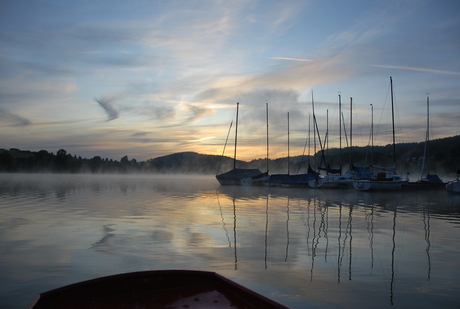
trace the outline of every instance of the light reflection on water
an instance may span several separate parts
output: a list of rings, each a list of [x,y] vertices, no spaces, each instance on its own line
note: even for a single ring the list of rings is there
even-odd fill
[[[293,308],[312,306],[323,308],[346,307],[402,308],[408,306],[420,308],[455,307],[460,299],[460,271],[458,265],[460,258],[460,198],[443,192],[426,192],[367,193],[351,191],[237,187],[219,186],[213,177],[173,176],[32,175],[0,174],[0,308],[23,308],[35,294],[70,283],[110,274],[149,269],[194,269],[215,271]]]

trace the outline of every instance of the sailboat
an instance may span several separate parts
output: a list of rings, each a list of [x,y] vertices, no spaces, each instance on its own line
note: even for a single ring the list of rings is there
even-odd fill
[[[332,169],[329,167],[319,169],[328,172],[324,177],[318,177],[309,181],[309,186],[313,188],[348,188],[352,186],[353,178],[353,174],[349,173],[342,175],[342,129],[342,121],[341,100],[341,96],[339,93],[339,133],[339,143],[340,169]],[[350,97],[350,106],[352,101]]]
[[[266,186],[281,186],[284,181],[289,177],[289,127],[289,111],[287,115],[288,137],[288,173],[286,174],[274,174],[270,175],[268,179],[262,183]],[[268,125],[267,127],[267,146],[268,144]],[[268,145],[267,147],[267,158],[268,156]],[[268,115],[268,111],[267,110],[267,115]],[[268,120],[268,116],[267,117]]]
[[[266,103],[266,172],[259,175],[255,177],[247,178],[242,180],[242,183],[245,185],[261,186],[265,184],[271,177],[269,174],[269,136],[268,107],[268,103]]]
[[[268,172],[263,173],[258,169],[246,169],[236,168],[237,141],[238,137],[238,121],[239,105],[239,101],[237,104],[236,123],[235,136],[234,159],[233,169],[227,172],[215,175],[217,179],[221,185],[251,185],[253,181],[261,179],[268,178]]]
[[[425,190],[430,189],[444,189],[446,184],[441,180],[437,174],[431,174],[428,172],[424,178],[425,166],[426,162],[428,153],[429,135],[430,121],[429,122],[430,117],[429,108],[429,96],[427,96],[426,104],[427,108],[427,125],[426,138],[425,142],[423,159],[422,164],[421,179],[414,182],[408,182],[405,188],[412,189],[421,189]]]
[[[283,187],[308,187],[308,183],[313,179],[315,179],[318,177],[318,173],[313,170],[310,165],[309,163],[308,165],[308,169],[307,173],[301,174],[295,174],[291,175],[289,169],[289,127],[288,129],[288,174],[284,176],[285,177],[281,176],[279,177],[282,178],[281,185]],[[289,126],[289,113],[288,115],[288,128]]]
[[[352,134],[352,112],[350,109],[350,167],[346,174],[347,175],[354,180],[361,179],[369,179],[372,175],[372,171],[370,167],[366,166],[358,166],[354,165],[353,160]],[[373,152],[373,106],[371,103],[371,139],[372,141],[371,152]],[[350,108],[352,108],[352,98],[350,98]]]
[[[396,174],[396,150],[395,139],[394,116],[393,86],[392,80],[392,76],[390,79],[391,105],[392,125],[393,156],[393,167],[370,166],[374,168],[381,170],[383,172],[373,173],[369,179],[360,179],[353,181],[353,187],[358,190],[364,191],[371,190],[383,191],[392,190],[401,190],[403,184],[407,183],[409,179],[404,179],[400,176]]]

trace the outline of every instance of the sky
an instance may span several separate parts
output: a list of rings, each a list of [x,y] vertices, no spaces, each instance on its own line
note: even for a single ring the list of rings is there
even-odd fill
[[[173,153],[191,151],[206,154],[233,156],[236,121],[236,106],[239,101],[237,158],[246,161],[266,157],[268,135],[270,158],[307,154],[319,150],[320,144],[327,148],[346,146],[351,140],[354,146],[391,144],[391,120],[390,75],[393,79],[396,142],[424,142],[427,129],[427,101],[429,97],[429,139],[460,135],[460,3],[456,0],[373,0],[353,1],[303,0],[237,0],[85,1],[12,1],[0,0],[0,148],[55,152],[61,148],[73,155],[89,158],[96,156],[117,160],[125,156],[141,161]],[[339,124],[340,110],[343,116],[342,131]],[[372,123],[374,139],[370,139]]]

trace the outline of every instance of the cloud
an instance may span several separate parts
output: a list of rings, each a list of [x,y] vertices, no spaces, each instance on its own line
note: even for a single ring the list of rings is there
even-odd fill
[[[192,113],[192,115],[184,122],[189,123],[190,123],[195,121],[213,112],[212,111],[212,110],[207,108],[203,108],[196,106],[188,104],[187,106]]]
[[[307,62],[312,61],[314,60],[308,59],[298,58],[282,57],[272,57],[269,59],[280,60],[287,60],[296,61]]]
[[[420,71],[433,73],[444,74],[455,75],[459,75],[460,77],[460,72],[449,71],[432,69],[421,68],[402,66],[382,65],[371,65],[374,67],[386,68],[393,69],[398,69],[407,70]]]
[[[175,118],[174,117],[176,113],[176,112],[174,108],[169,106],[161,106],[157,107],[153,107],[153,111],[155,118],[164,120],[165,119]]]
[[[110,99],[102,98],[100,99],[94,99],[105,111],[106,112],[108,117],[106,121],[110,121],[119,118],[119,113],[112,105],[112,101],[115,99]]]
[[[104,52],[100,51],[75,51],[75,53],[86,54],[100,54]]]
[[[153,119],[161,121],[166,121],[175,118],[176,114],[176,108],[173,106],[159,105],[161,106],[155,106],[155,102],[144,101],[142,104],[137,104],[133,105],[131,104],[125,104],[124,106],[120,107],[120,111],[134,113],[134,114],[149,117],[149,119]],[[127,96],[129,95],[124,94]]]
[[[214,84],[209,88],[197,93],[195,100],[212,101],[229,101],[240,97],[245,93],[262,89],[294,90],[297,91],[305,90],[310,91],[311,88],[317,85],[326,84],[341,80],[348,77],[355,72],[348,67],[346,63],[350,56],[347,52],[334,56],[315,59],[314,61],[296,61],[292,63],[262,74],[244,75],[223,75],[220,77],[215,76],[220,82]]]
[[[12,113],[2,108],[0,108],[0,119],[4,122],[9,123],[13,126],[27,126],[33,123],[30,120]]]

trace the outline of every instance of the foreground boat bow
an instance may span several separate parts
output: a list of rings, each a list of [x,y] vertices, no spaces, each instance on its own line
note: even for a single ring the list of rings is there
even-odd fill
[[[181,270],[161,270],[159,271],[145,271],[121,274],[98,278],[69,285],[39,294],[27,307],[27,309],[50,308],[172,308],[289,308],[234,282],[214,272]]]

